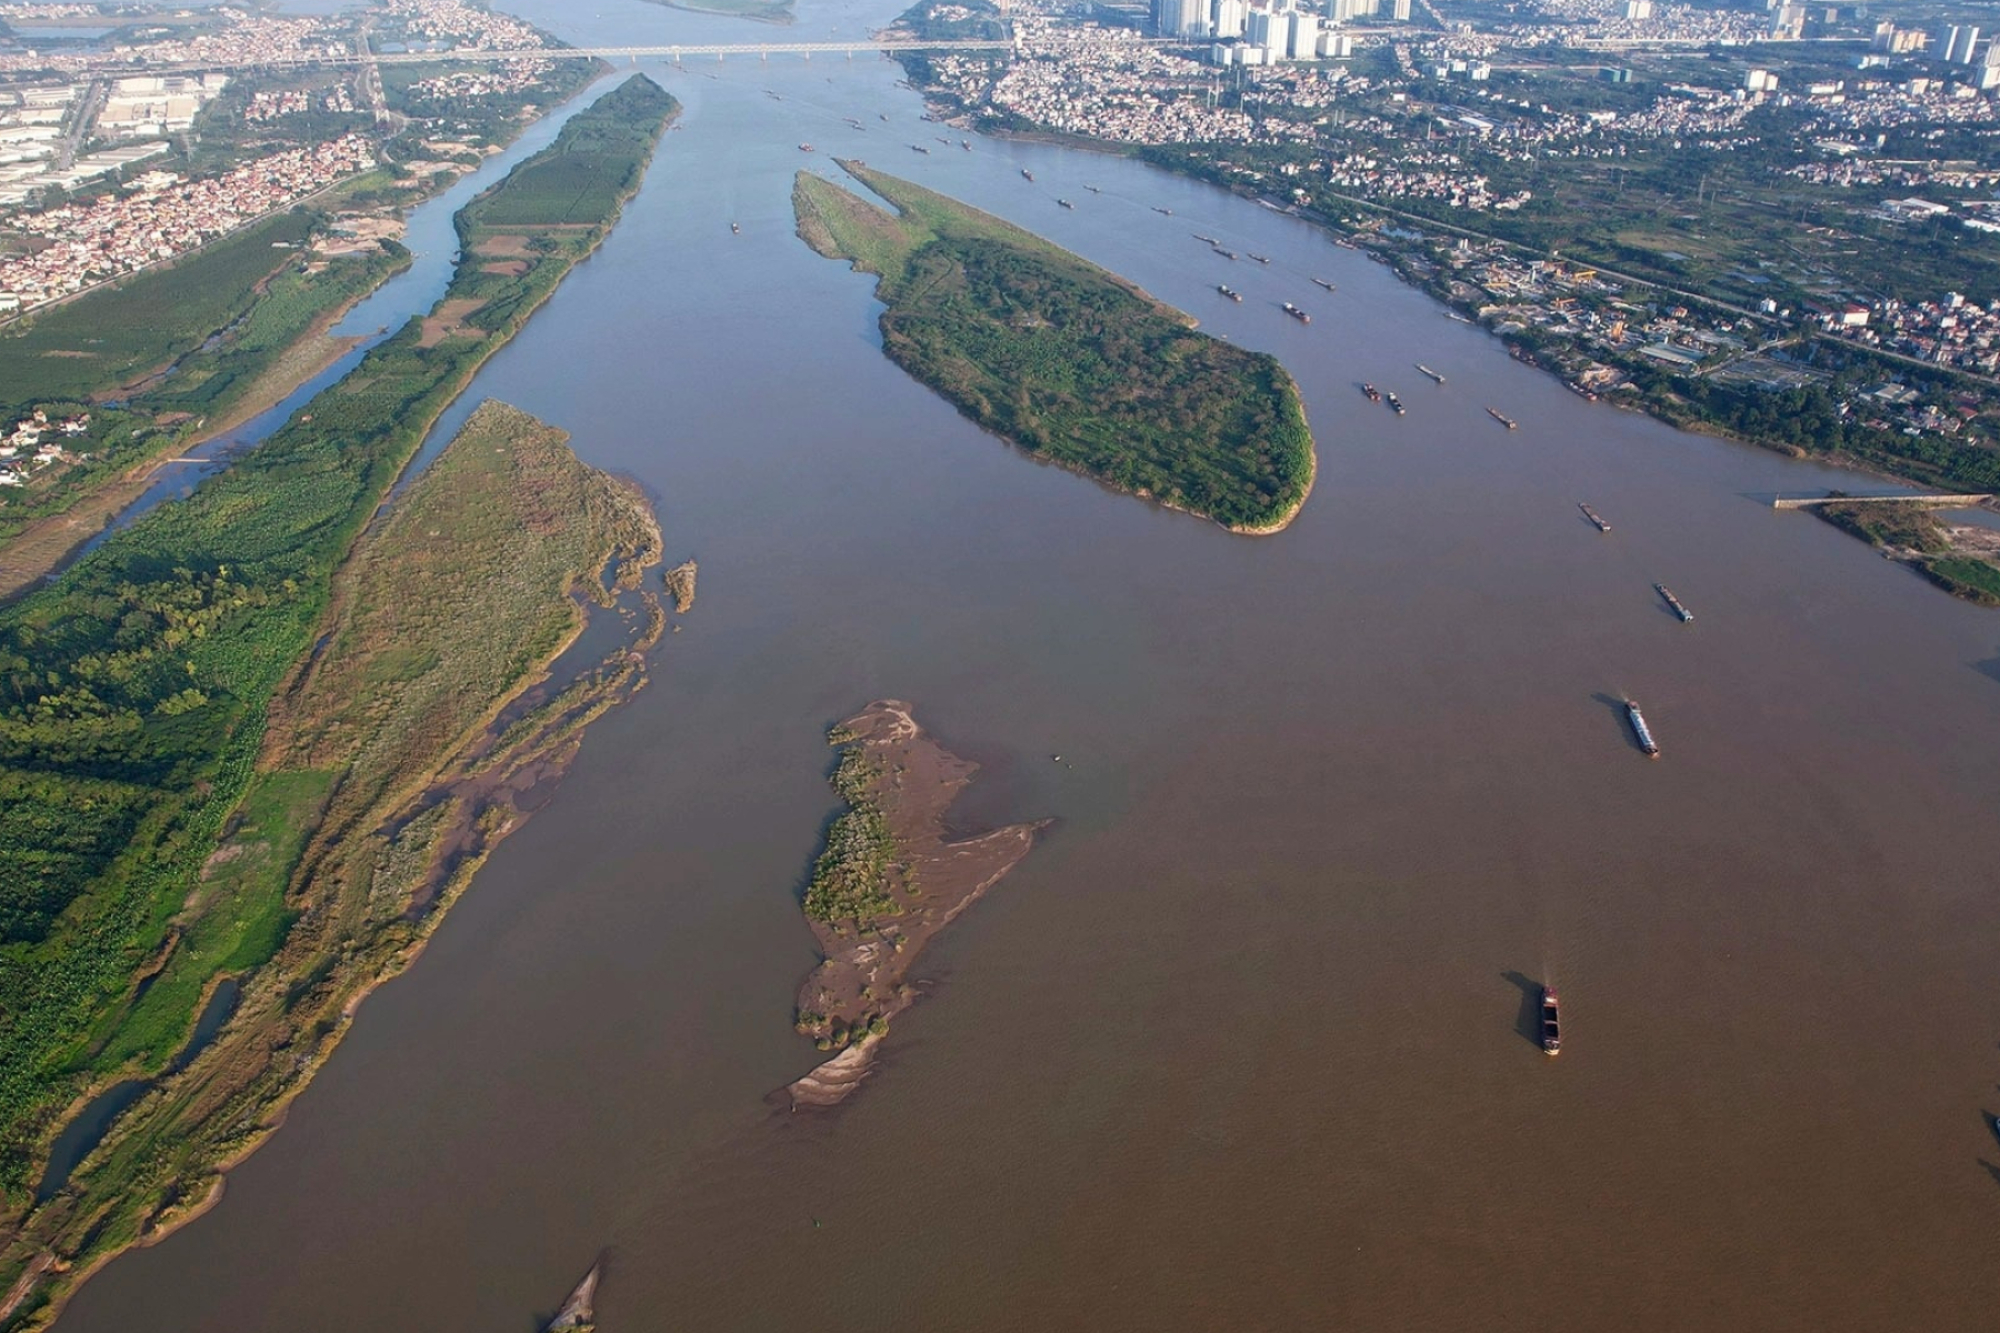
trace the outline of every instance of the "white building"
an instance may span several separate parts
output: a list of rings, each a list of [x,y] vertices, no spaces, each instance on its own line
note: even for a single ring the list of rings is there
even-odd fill
[[[1295,10],[1289,16],[1289,39],[1287,53],[1293,60],[1311,60],[1317,57],[1321,23],[1320,16],[1312,12]]]

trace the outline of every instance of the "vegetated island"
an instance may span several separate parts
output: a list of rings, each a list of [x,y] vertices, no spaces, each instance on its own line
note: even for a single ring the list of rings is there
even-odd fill
[[[925,945],[1025,857],[1048,820],[1016,824],[969,837],[948,839],[943,817],[978,766],[948,751],[918,725],[907,702],[883,699],[835,727],[828,737],[841,756],[831,782],[848,806],[832,823],[801,903],[824,959],[802,984],[797,997],[796,1027],[822,1049],[841,1053],[785,1089],[792,1108],[833,1106],[851,1094],[868,1072],[890,1019],[914,1002],[915,994],[904,978]]]
[[[671,8],[702,14],[741,18],[762,22],[785,25],[791,24],[795,17],[794,0],[648,0],[648,2]]]
[[[901,211],[894,216],[810,171],[798,173],[793,197],[799,235],[817,252],[878,276],[884,350],[899,365],[984,427],[1033,454],[1124,491],[1219,522],[1238,533],[1276,533],[1295,517],[1313,485],[1314,445],[1296,386],[1275,357],[1245,350],[1195,331],[1190,319],[1113,275],[1009,223],[892,176],[843,160],[839,165]]]
[[[1947,525],[1939,520],[1932,505],[1923,501],[1857,500],[1812,507],[1818,516],[1882,550],[1889,557],[1910,566],[1953,595],[1989,608],[2000,605],[2000,530],[1972,525]]]
[[[0,883],[0,1327],[43,1327],[93,1268],[130,1244],[151,1242],[216,1198],[223,1170],[259,1145],[344,1034],[360,997],[408,962],[488,850],[521,817],[512,797],[565,760],[587,722],[636,687],[666,611],[636,580],[661,557],[658,531],[641,496],[577,463],[555,434],[510,409],[487,407],[382,519],[377,512],[440,414],[611,227],[677,107],[652,81],[636,76],[570,120],[552,143],[459,213],[462,260],[438,307],[370,351],[353,373],[187,499],[155,509],[0,617],[0,858],[29,871]],[[596,666],[544,685],[541,677],[582,623],[577,593],[625,615],[629,639]],[[137,1082],[146,1090],[76,1162],[51,1163],[56,1134],[103,1093]],[[208,1012],[225,981],[238,987],[234,1012],[212,1030]]]

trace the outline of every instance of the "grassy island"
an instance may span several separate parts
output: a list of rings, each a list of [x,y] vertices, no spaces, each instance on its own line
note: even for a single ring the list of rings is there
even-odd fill
[[[1894,559],[1909,564],[1934,583],[1954,595],[1983,606],[2000,607],[2000,534],[1982,527],[1948,525],[1940,521],[1932,506],[1922,502],[1854,500],[1839,504],[1814,506],[1813,513],[1867,542]]]
[[[407,961],[486,848],[512,826],[506,779],[567,756],[582,725],[636,681],[628,651],[560,688],[535,685],[580,619],[571,589],[609,600],[660,554],[638,497],[582,468],[546,429],[503,409],[487,409],[381,521],[375,516],[440,413],[605,234],[637,184],[676,104],[642,76],[605,95],[458,217],[463,259],[439,306],[373,349],[353,373],[187,500],[157,508],[41,590],[0,611],[0,859],[13,870],[0,885],[0,1329],[42,1324],[94,1264],[198,1211],[227,1164],[254,1148],[343,1034],[357,997]],[[71,1171],[50,1178],[56,1132],[104,1088],[138,1079],[148,1088]],[[233,1016],[197,1051],[189,1036],[224,979],[239,987]],[[641,641],[660,632],[658,600],[629,619]]]
[[[821,1050],[840,1053],[786,1090],[794,1107],[831,1105],[847,1097],[865,1076],[889,1021],[915,998],[903,979],[925,945],[1027,854],[1044,823],[1017,824],[970,837],[947,839],[943,816],[978,767],[948,751],[922,730],[906,702],[878,701],[833,729],[829,739],[841,754],[831,782],[847,807],[832,821],[801,903],[825,959],[803,982],[797,998],[797,1028]]]
[[[1195,332],[1189,319],[1107,272],[1006,222],[891,176],[843,160],[840,165],[900,211],[892,215],[819,176],[800,172],[793,193],[799,233],[817,252],[878,276],[885,353],[979,424],[1033,454],[1132,493],[1251,534],[1278,531],[1299,511],[1313,482],[1313,444],[1296,387],[1277,360]]]

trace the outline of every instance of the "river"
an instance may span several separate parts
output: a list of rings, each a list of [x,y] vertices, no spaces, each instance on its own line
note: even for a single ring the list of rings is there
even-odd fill
[[[701,603],[659,654],[655,684],[597,726],[550,804],[493,858],[415,968],[366,1002],[350,1039],[209,1216],[95,1277],[62,1320],[63,1333],[526,1329],[606,1250],[605,1332],[925,1329],[1988,1329],[2000,1296],[1992,1254],[2000,1149],[1980,1113],[2000,1108],[1996,786],[2000,779],[2000,618],[1948,598],[1808,514],[1772,512],[1767,500],[1852,479],[1582,401],[1370,263],[1286,216],[1123,160],[1026,144],[940,145],[890,64],[788,58],[649,67],[688,107],[621,224],[475,385],[568,429],[586,460],[635,474],[658,496],[670,557],[701,560]],[[791,234],[790,173],[856,154],[1051,236],[1293,370],[1320,443],[1318,489],[1281,537],[1243,539],[1034,464],[980,433],[880,356],[870,280],[814,256]],[[834,1116],[785,1117],[762,1100],[816,1060],[789,1028],[791,995],[815,955],[794,901],[831,804],[822,729],[878,696],[908,697],[943,741],[984,763],[965,822],[1057,816],[1051,836],[922,960],[936,991],[898,1022],[879,1073]],[[571,40],[752,40],[781,31],[620,0],[514,6]],[[1533,984],[1562,986],[1566,1051],[1550,1062],[1522,1026]],[[897,6],[810,3],[798,37],[854,35]],[[1617,706],[1642,700],[1666,754],[1644,761]],[[1357,392],[1364,379],[1403,395],[1400,420]],[[1669,584],[1698,617],[1683,627],[1651,590]],[[1227,263],[1190,232],[1273,261]]]

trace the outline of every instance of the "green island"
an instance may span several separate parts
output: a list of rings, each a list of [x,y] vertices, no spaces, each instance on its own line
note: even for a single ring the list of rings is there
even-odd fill
[[[1315,464],[1313,442],[1295,384],[1278,361],[1196,332],[1187,317],[1086,261],[993,216],[855,162],[839,165],[899,211],[892,215],[822,177],[801,171],[793,194],[799,234],[817,252],[878,276],[884,351],[900,366],[987,429],[1034,455],[1128,492],[1207,518],[1241,533],[1276,533],[1297,514],[1311,488]]]
[[[1934,507],[1922,501],[1854,500],[1812,507],[1816,515],[1876,547],[1891,558],[1910,565],[1935,584],[1958,597],[1986,607],[2000,606],[2000,532],[1984,527],[1947,525],[1938,519]]]
[[[671,8],[697,13],[740,18],[775,24],[791,24],[795,17],[795,0],[648,0],[648,2]]]
[[[678,105],[643,75],[606,94],[457,217],[462,259],[439,305],[372,349],[352,373],[187,500],[154,509],[43,588],[0,610],[0,859],[20,869],[0,891],[0,1329],[43,1326],[96,1264],[200,1211],[228,1165],[256,1147],[343,1034],[358,998],[408,961],[490,846],[519,820],[505,800],[510,778],[562,764],[590,720],[640,682],[632,643],[564,683],[541,680],[584,616],[575,594],[617,605],[637,646],[659,637],[665,608],[634,584],[661,553],[649,510],[632,489],[581,467],[554,433],[508,408],[485,408],[380,521],[374,517],[442,412],[616,221]],[[137,1080],[146,1091],[68,1171],[49,1170],[56,1134],[99,1094]],[[204,1046],[189,1037],[223,982],[237,987],[235,1011]]]
[[[830,781],[846,807],[832,820],[800,903],[824,958],[801,985],[796,1000],[796,1029],[833,1058],[785,1089],[793,1109],[836,1104],[852,1093],[867,1073],[890,1020],[917,998],[905,977],[925,945],[1025,857],[1047,821],[1015,824],[972,836],[949,837],[945,815],[978,767],[941,746],[917,723],[909,703],[882,699],[835,727],[828,737],[840,756]]]

